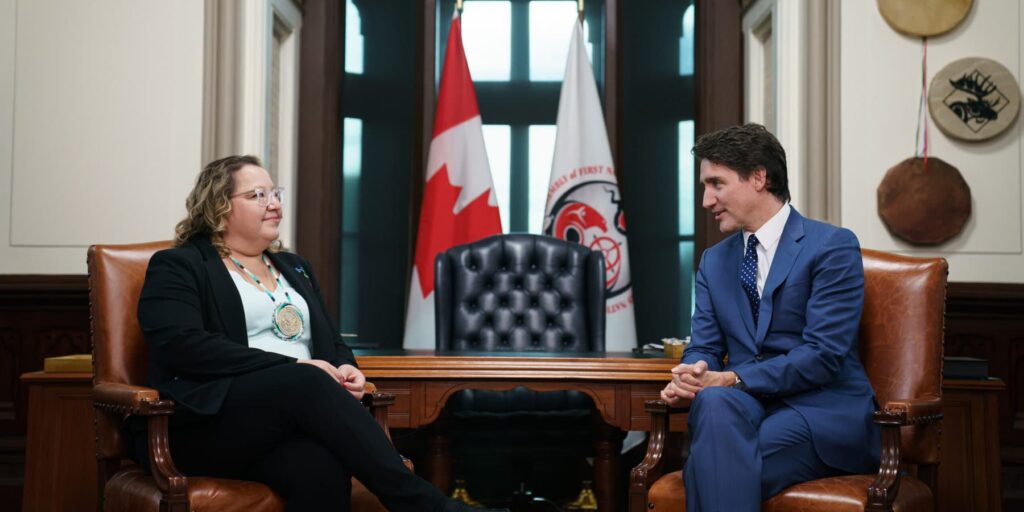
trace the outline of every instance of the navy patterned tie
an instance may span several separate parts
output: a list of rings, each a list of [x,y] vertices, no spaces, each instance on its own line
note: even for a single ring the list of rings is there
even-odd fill
[[[756,248],[759,242],[755,235],[751,234],[748,239],[746,251],[741,264],[740,273],[740,277],[741,285],[749,302],[752,312],[755,326],[758,321],[760,299],[757,288],[757,281],[758,259]]]

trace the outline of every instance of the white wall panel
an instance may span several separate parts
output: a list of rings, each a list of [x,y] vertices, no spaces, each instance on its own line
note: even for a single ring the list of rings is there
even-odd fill
[[[0,202],[0,273],[84,273],[86,247],[93,243],[123,243],[170,238],[175,223],[184,215],[184,199],[199,168],[202,118],[203,0],[119,0],[0,0],[0,184]]]
[[[13,137],[14,87],[15,24],[16,0],[0,0],[0,247],[8,245],[9,240],[10,209],[11,160]],[[0,267],[6,267],[5,259],[0,255]]]
[[[929,155],[938,157],[957,167],[971,188],[973,214],[961,235],[936,248],[916,248],[890,236],[877,214],[876,190],[888,168],[913,155],[921,75],[922,40],[896,33],[883,20],[874,1],[842,1],[841,6],[841,223],[856,232],[864,247],[921,255],[941,255],[950,260],[950,279],[956,281],[1024,282],[1024,261],[1021,154],[1021,121],[991,142],[971,143],[952,140],[931,124]],[[945,65],[962,57],[981,56],[1001,62],[1020,81],[1022,12],[1017,0],[976,0],[967,19],[952,32],[928,40],[928,81]]]

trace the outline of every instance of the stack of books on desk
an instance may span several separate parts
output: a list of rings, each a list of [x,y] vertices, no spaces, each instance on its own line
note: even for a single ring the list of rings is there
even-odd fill
[[[946,379],[979,379],[983,380],[988,378],[988,360],[968,357],[943,357],[943,377]]]

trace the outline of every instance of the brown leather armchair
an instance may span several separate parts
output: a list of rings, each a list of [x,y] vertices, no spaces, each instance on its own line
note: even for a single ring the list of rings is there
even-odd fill
[[[169,242],[155,242],[146,244],[93,246],[88,251],[90,309],[94,360],[93,395],[95,414],[99,509],[110,512],[121,511],[199,512],[204,511],[284,512],[284,501],[265,485],[255,482],[199,477],[187,477],[179,472],[172,461],[168,438],[168,418],[173,412],[173,401],[161,399],[156,389],[145,387],[148,350],[137,322],[136,309],[149,260],[156,251],[169,247]],[[148,443],[152,477],[130,460],[120,428],[129,415],[146,416],[148,424]],[[386,431],[387,407],[395,401],[393,395],[376,392],[369,382],[364,401]],[[386,511],[379,501],[361,484],[353,478],[352,511]]]
[[[881,407],[873,419],[882,429],[881,464],[877,475],[854,475],[825,478],[792,486],[762,504],[763,511],[933,511],[939,448],[941,409],[941,371],[946,283],[948,263],[942,258],[914,258],[865,249],[862,253],[865,273],[865,303],[860,328],[860,355]],[[652,414],[652,430],[645,459],[631,471],[629,512],[685,510],[685,495],[681,471],[664,474],[663,455],[668,427],[668,415],[686,409],[671,409],[662,400],[646,401],[646,410]]]

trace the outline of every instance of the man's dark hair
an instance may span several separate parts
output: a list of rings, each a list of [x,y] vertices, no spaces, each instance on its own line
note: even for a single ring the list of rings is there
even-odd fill
[[[727,167],[737,172],[743,180],[748,180],[755,170],[761,167],[766,169],[767,185],[768,191],[785,203],[791,199],[788,185],[787,168],[785,151],[777,139],[763,125],[752,123],[725,128],[699,137],[691,151],[698,161],[707,160],[715,164]]]

